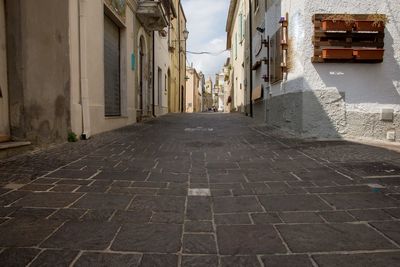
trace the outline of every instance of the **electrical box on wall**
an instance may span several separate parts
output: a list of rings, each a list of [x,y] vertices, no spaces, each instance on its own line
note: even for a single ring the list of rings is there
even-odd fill
[[[390,130],[392,131],[388,131],[387,134],[387,140],[391,141],[395,141],[396,139],[396,134],[394,130]]]
[[[382,109],[381,112],[381,121],[393,122],[394,116],[394,110],[392,109]]]

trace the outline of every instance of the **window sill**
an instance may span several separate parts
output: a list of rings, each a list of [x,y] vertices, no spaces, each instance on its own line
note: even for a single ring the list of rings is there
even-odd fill
[[[128,117],[129,116],[122,115],[120,116],[105,116],[106,121],[107,120],[120,119],[127,119]]]

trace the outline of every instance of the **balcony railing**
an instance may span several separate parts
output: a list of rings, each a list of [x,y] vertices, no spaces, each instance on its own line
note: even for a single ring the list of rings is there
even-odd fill
[[[168,26],[168,16],[166,11],[162,2],[157,0],[151,1],[153,0],[141,0],[138,4],[137,16],[140,21],[147,30],[156,31],[164,30],[163,29]]]

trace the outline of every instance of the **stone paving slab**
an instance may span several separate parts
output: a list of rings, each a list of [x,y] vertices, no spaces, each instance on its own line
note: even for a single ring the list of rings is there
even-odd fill
[[[372,266],[379,267],[398,266],[400,259],[400,251],[395,252],[371,253],[366,254],[361,253],[357,254],[346,254],[320,255],[314,255],[313,258],[319,266],[324,267],[357,267]]]
[[[40,245],[43,248],[63,248],[85,250],[104,250],[109,246],[120,226],[114,223],[102,222],[95,222],[91,221],[87,222],[75,221],[71,221],[66,223],[49,238],[45,242]]]
[[[111,249],[115,251],[131,251],[142,252],[165,253],[177,253],[181,247],[182,225],[166,224],[133,224],[129,223],[122,226],[122,227],[112,245]]]
[[[262,254],[281,253],[285,253],[286,250],[276,231],[272,226],[264,225],[222,225],[217,227],[217,236],[220,254],[225,255],[253,255]]]
[[[237,114],[173,114],[145,123],[94,136],[90,140],[60,145],[50,149],[0,162],[0,266],[177,266],[224,267],[247,266],[399,266],[400,244],[400,191],[398,178],[370,178],[388,171],[400,169],[400,154],[383,149],[344,142],[305,141],[276,134],[274,129],[258,126],[250,119]],[[214,131],[186,131],[200,127]],[[190,192],[208,192],[204,196]]]
[[[318,196],[312,195],[281,195],[277,196],[260,196],[259,199],[261,203],[267,211],[311,211],[328,210],[332,210],[332,208],[322,201]]]
[[[361,224],[295,224],[293,225],[278,225],[277,228],[288,245],[291,251],[299,253],[304,252],[318,252],[341,251],[376,250],[381,249],[396,249],[397,247],[390,242],[384,237],[368,226]]]

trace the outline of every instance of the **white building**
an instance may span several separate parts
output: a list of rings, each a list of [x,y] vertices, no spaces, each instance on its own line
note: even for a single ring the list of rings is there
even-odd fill
[[[283,50],[269,49],[269,85],[266,96],[267,103],[266,122],[292,131],[307,137],[330,138],[363,138],[400,141],[400,34],[399,30],[400,12],[400,1],[385,1],[359,0],[355,1],[327,0],[279,0],[275,1],[267,1],[265,16],[266,31],[262,38],[269,38],[270,46]],[[348,34],[352,35],[354,41],[349,45],[351,60],[329,59],[327,53],[335,50],[325,44],[335,44],[329,41],[332,35],[323,28],[323,21],[329,21],[330,16],[337,16],[344,13],[351,14],[369,14],[369,16],[353,16],[353,28],[350,33],[335,34],[339,38],[346,38]],[[363,33],[359,21],[373,19],[375,13],[386,15],[389,19],[383,32]],[[374,50],[383,45],[384,51],[383,60],[366,60],[356,54],[365,51],[367,45]],[[280,77],[276,67],[280,65],[287,66]],[[374,35],[372,40],[367,40],[365,36]],[[313,38],[322,35],[322,39]],[[282,36],[277,38],[277,32]],[[283,57],[278,56],[282,53]]]

